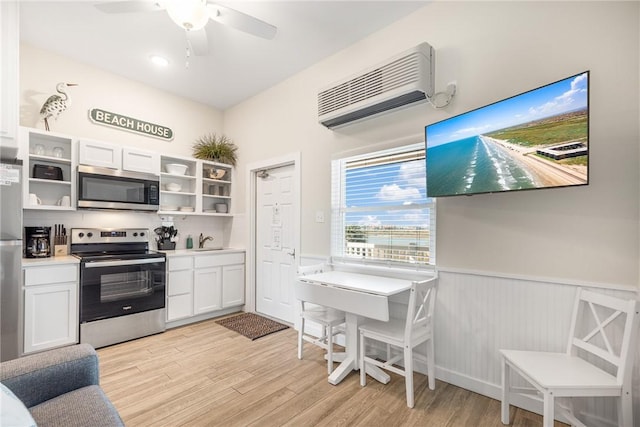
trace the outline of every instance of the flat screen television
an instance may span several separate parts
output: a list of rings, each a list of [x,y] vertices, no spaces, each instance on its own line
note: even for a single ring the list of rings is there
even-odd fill
[[[426,162],[426,185],[428,197],[438,197],[584,185],[588,185],[589,87],[589,70],[575,75],[468,112],[425,126]]]

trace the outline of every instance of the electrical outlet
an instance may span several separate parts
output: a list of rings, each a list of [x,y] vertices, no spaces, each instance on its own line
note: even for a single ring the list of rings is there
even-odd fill
[[[316,211],[315,219],[316,223],[324,223],[325,221],[324,212],[322,211]]]

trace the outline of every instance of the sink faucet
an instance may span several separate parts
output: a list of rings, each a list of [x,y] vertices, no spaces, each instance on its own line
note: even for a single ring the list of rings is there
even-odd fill
[[[204,244],[207,240],[211,240],[215,239],[211,236],[207,236],[205,237],[204,238],[202,233],[200,233],[199,240],[199,247],[201,250],[204,246]]]

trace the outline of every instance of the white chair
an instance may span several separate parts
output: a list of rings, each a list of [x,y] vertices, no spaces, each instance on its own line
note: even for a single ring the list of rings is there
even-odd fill
[[[327,350],[327,369],[329,375],[333,372],[333,348],[334,336],[344,332],[344,327],[339,327],[345,323],[345,313],[341,311],[307,302],[304,294],[300,292],[294,286],[296,298],[300,301],[300,313],[301,321],[300,328],[298,332],[298,358],[303,359],[304,340]],[[320,264],[309,266],[300,266],[297,274],[302,276],[311,274],[320,273],[328,269],[327,264]],[[314,336],[305,331],[306,321],[315,323],[321,326],[321,332],[320,336]]]
[[[567,349],[565,353],[507,350],[500,350],[502,357],[502,424],[510,424],[509,407],[511,394],[541,394],[543,399],[543,426],[549,427],[554,425],[555,398],[563,398],[593,396],[618,396],[618,425],[624,427],[633,427],[632,400],[632,374],[633,352],[637,351],[636,342],[638,332],[639,304],[634,300],[625,300],[579,289],[574,306]],[[567,398],[567,407],[557,407],[574,426],[585,426],[573,413],[571,401]],[[535,388],[516,388],[511,385],[511,371],[516,372]],[[595,359],[605,360],[616,374],[611,374],[593,365],[590,361]],[[621,328],[622,333],[619,347],[612,339]]]
[[[369,320],[359,326],[360,338],[360,380],[361,386],[366,386],[366,364],[371,364],[398,374],[405,377],[407,407],[414,408],[413,361],[414,356],[419,359],[423,355],[413,354],[413,348],[426,343],[426,360],[429,389],[435,390],[434,349],[433,326],[437,278],[426,280],[412,283],[407,310],[406,318],[402,319],[390,318],[389,322]],[[375,358],[366,356],[366,339],[371,339],[387,344],[387,360],[383,362]],[[404,369],[393,365],[403,358]],[[400,348],[398,354],[392,357],[393,349],[388,346]]]

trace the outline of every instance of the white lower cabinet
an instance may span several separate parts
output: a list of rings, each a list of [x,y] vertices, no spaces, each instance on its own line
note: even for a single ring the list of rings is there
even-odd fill
[[[222,279],[222,267],[208,267],[194,270],[194,314],[201,314],[221,309],[222,307],[221,291]]]
[[[222,273],[224,280],[222,288],[222,307],[229,307],[244,304],[245,271],[245,267],[244,264],[228,265],[222,267]]]
[[[193,257],[172,257],[167,259],[167,321],[171,321],[188,317],[193,316]]]
[[[74,264],[54,266],[33,266],[24,268],[24,354],[65,345],[78,343],[78,266]]]
[[[169,256],[167,263],[167,321],[169,322],[214,312],[227,308],[244,304],[245,271],[244,258],[244,253],[240,252],[233,253],[205,254],[179,256]]]

